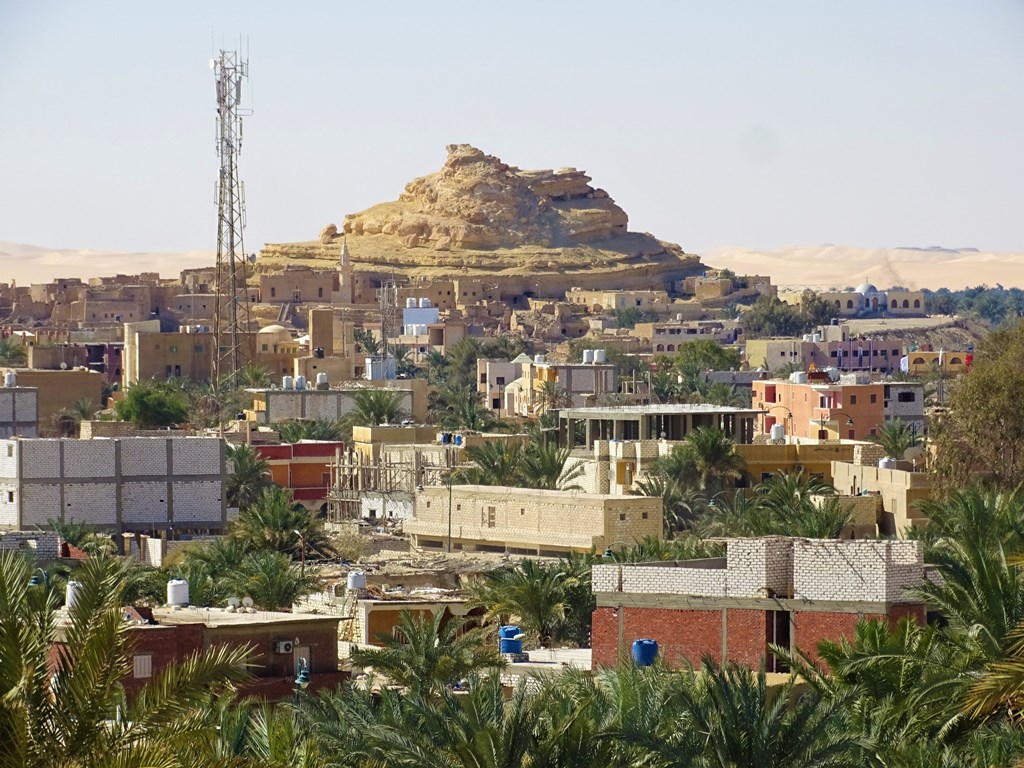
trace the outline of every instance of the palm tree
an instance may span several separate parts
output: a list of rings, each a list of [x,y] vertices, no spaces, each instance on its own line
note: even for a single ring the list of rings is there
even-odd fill
[[[303,440],[343,441],[346,437],[347,425],[340,421],[318,420],[289,420],[273,425],[283,443],[296,443]]]
[[[390,352],[395,360],[395,371],[397,378],[403,379],[415,377],[419,370],[413,359],[412,353],[409,347],[405,345],[395,345],[390,348]]]
[[[232,472],[227,485],[227,496],[229,507],[247,508],[261,495],[264,490],[273,484],[270,474],[270,465],[251,446],[243,444],[235,446],[227,445],[227,454],[232,463]]]
[[[902,459],[906,451],[919,446],[923,440],[915,427],[900,419],[894,419],[881,424],[878,435],[869,439],[883,447],[887,457]]]
[[[733,441],[717,428],[698,427],[686,435],[683,447],[684,454],[691,460],[696,475],[698,486],[702,491],[713,493],[723,490],[727,482],[737,480],[743,477],[746,467],[744,459],[734,451]]]
[[[535,410],[538,414],[567,407],[571,405],[571,398],[566,390],[555,381],[543,381],[537,392],[538,399],[538,403]]]
[[[533,560],[525,559],[513,568],[502,568],[485,573],[470,586],[470,604],[486,608],[485,618],[489,621],[500,617],[503,621],[516,618],[526,631],[534,633],[543,647],[548,647],[557,636],[558,631],[565,618],[566,608],[566,590],[570,585],[567,574],[561,568],[545,566]]]
[[[3,748],[0,752],[0,767],[55,768],[69,766],[183,766],[189,764],[178,757],[194,740],[209,738],[215,725],[209,715],[210,698],[247,678],[248,648],[213,647],[170,665],[145,684],[126,705],[121,681],[133,674],[129,627],[122,620],[121,596],[122,566],[116,559],[86,560],[75,574],[81,586],[58,639],[57,594],[52,590],[41,596],[29,587],[33,564],[14,551],[0,550],[0,720]]]
[[[252,550],[269,550],[298,556],[301,549],[324,556],[332,556],[334,551],[322,522],[300,504],[295,502],[290,491],[275,485],[267,486],[232,522],[229,530],[230,536]]]
[[[243,559],[237,569],[224,575],[222,583],[230,595],[242,595],[251,597],[256,605],[265,610],[288,611],[298,599],[322,588],[320,580],[309,570],[301,569],[284,553],[262,549],[249,552]]]
[[[585,469],[582,461],[570,461],[572,449],[545,442],[534,434],[522,454],[521,474],[527,486],[540,489],[568,491],[573,490],[584,490],[577,481],[585,475]]]
[[[81,422],[92,419],[98,409],[87,396],[74,401],[70,407],[61,410],[56,416],[56,424],[61,435],[69,436],[79,436]]]
[[[373,426],[398,422],[405,415],[401,403],[401,398],[397,392],[385,389],[372,388],[359,390],[353,397],[353,402],[355,406],[354,423],[363,426]]]
[[[663,503],[663,524],[665,536],[670,537],[675,533],[689,527],[698,514],[694,502],[703,502],[703,497],[687,495],[676,479],[659,475],[645,475],[638,480],[630,491],[632,495],[661,498]]]
[[[497,669],[503,665],[502,659],[492,650],[485,649],[485,636],[481,627],[468,628],[465,619],[452,616],[443,610],[429,617],[403,610],[394,633],[377,635],[381,648],[353,648],[350,654],[351,662],[358,667],[371,667],[394,682],[410,688],[414,693],[439,693],[445,688],[480,670]]]
[[[22,366],[26,363],[27,355],[25,348],[22,344],[16,342],[9,338],[0,338],[0,365],[11,366]]]
[[[354,329],[354,338],[364,354],[368,356],[375,356],[380,354],[381,344],[379,339],[363,328],[358,327]]]
[[[489,441],[468,448],[466,452],[468,457],[475,464],[474,471],[463,474],[463,479],[472,479],[474,484],[498,486],[518,486],[524,482],[524,460],[522,443],[502,439]]]
[[[269,369],[262,365],[255,363],[249,363],[237,371],[236,376],[236,382],[238,387],[243,388],[265,388],[271,386],[272,378]]]

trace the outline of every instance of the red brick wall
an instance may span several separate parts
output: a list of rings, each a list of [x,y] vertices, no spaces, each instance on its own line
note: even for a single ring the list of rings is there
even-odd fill
[[[898,621],[904,617],[913,617],[919,625],[923,626],[926,622],[926,610],[923,604],[903,604],[891,606],[886,614],[891,627],[895,627]]]
[[[884,618],[884,616],[873,614],[867,614],[801,611],[793,613],[795,628],[795,646],[806,653],[812,660],[817,660],[817,646],[823,639],[836,640],[842,637],[853,638],[856,625],[861,618],[872,619]]]
[[[720,610],[701,611],[662,609],[622,608],[623,614],[623,653],[629,654],[634,640],[644,638],[658,641],[659,655],[667,664],[678,666],[685,665],[687,660],[697,667],[704,655],[709,655],[718,663],[721,659],[721,642],[722,630]],[[599,608],[593,613],[592,630],[592,663],[594,667],[615,665],[618,657],[618,617],[613,608]]]
[[[757,670],[762,663],[766,652],[768,612],[761,610],[739,609],[728,609],[727,614],[727,660],[742,663]]]

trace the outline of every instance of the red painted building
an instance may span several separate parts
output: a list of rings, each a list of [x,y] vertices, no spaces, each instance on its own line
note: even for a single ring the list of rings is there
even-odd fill
[[[132,662],[132,672],[122,682],[129,697],[172,662],[179,662],[198,651],[218,645],[251,646],[250,671],[255,679],[238,687],[240,696],[253,696],[270,700],[283,700],[295,694],[295,676],[302,659],[310,672],[309,691],[335,687],[349,676],[338,669],[338,618],[313,614],[258,611],[254,613],[234,612],[218,608],[124,608],[125,619],[129,626],[129,652]],[[62,635],[59,628],[52,653],[60,653]]]
[[[269,463],[273,482],[292,491],[294,499],[308,508],[318,510],[325,505],[331,479],[330,464],[339,451],[344,451],[344,443],[331,441],[304,441],[294,444],[268,445],[255,446],[256,453]]]
[[[704,656],[758,667],[764,662],[769,671],[785,671],[782,664],[767,652],[769,644],[805,651],[814,659],[821,640],[851,637],[859,619],[881,619],[894,623],[904,616],[913,616],[922,624],[925,620],[925,606],[907,594],[924,580],[923,545],[916,541],[838,540],[776,538],[728,540],[726,557],[692,561],[594,566],[593,585],[597,603],[592,626],[592,658],[594,667],[615,665],[637,639],[656,639],[661,657],[670,665],[699,664]]]

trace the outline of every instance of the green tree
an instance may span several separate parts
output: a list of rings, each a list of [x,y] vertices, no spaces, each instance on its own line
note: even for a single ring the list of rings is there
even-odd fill
[[[236,569],[223,574],[221,587],[231,595],[249,596],[259,608],[270,611],[290,611],[296,600],[321,588],[320,579],[308,568],[304,572],[286,554],[265,549],[257,549],[246,554]]]
[[[342,421],[318,420],[289,420],[273,425],[282,442],[292,444],[305,440],[342,441],[346,439],[350,432],[352,426]]]
[[[739,352],[734,349],[727,349],[712,339],[699,339],[681,345],[673,361],[673,367],[677,373],[684,374],[701,371],[714,370],[738,370],[741,365]]]
[[[403,609],[395,633],[378,635],[377,640],[381,648],[353,648],[349,657],[356,667],[371,667],[394,682],[408,687],[415,693],[439,693],[447,687],[480,670],[499,669],[503,664],[501,657],[485,647],[485,637],[482,628],[468,628],[464,619],[450,615],[444,610],[430,616],[418,615]]]
[[[538,432],[534,432],[521,457],[520,475],[527,486],[541,489],[566,491],[583,489],[578,482],[583,476],[585,472],[583,461],[571,461],[572,448],[562,447],[544,440]]]
[[[352,399],[355,406],[354,423],[363,426],[374,426],[384,424],[392,424],[400,421],[405,415],[400,396],[396,391],[378,388],[368,388],[357,391]]]
[[[140,381],[125,389],[124,398],[115,404],[115,413],[119,419],[130,421],[138,428],[155,428],[178,425],[189,421],[189,416],[187,400],[181,389],[168,382],[158,382]]]
[[[470,586],[470,603],[487,608],[486,618],[488,622],[499,617],[503,622],[513,619],[517,620],[526,631],[534,633],[543,647],[548,647],[557,637],[566,615],[567,588],[571,586],[566,571],[556,566],[546,566],[534,560],[525,559],[515,567],[499,569],[485,573]]]
[[[1012,489],[1024,482],[1024,412],[1019,403],[1020,393],[1024,391],[1024,321],[1018,321],[1014,326],[993,332],[978,345],[971,368],[952,388],[946,414],[938,420],[933,431],[938,447],[935,470],[937,484],[944,491],[968,485],[978,476],[1001,488]]]
[[[227,454],[232,463],[233,468],[227,484],[227,497],[229,506],[245,509],[261,496],[262,492],[273,484],[270,474],[270,466],[250,445],[227,445]]]
[[[122,619],[121,587],[124,569],[116,559],[86,560],[75,574],[81,586],[61,630],[63,642],[58,653],[52,654],[58,636],[57,595],[53,590],[39,597],[29,586],[33,565],[14,551],[0,550],[0,699],[0,767],[59,768],[70,766],[185,766],[178,756],[193,740],[208,738],[215,726],[209,715],[210,698],[247,679],[248,648],[214,647],[167,666],[138,691],[127,705],[121,681],[132,674],[129,626]]]
[[[237,371],[236,380],[238,387],[243,388],[265,388],[270,386],[272,382],[272,377],[269,369],[262,365],[255,363],[248,363]]]
[[[709,493],[715,493],[724,489],[731,482],[743,477],[746,465],[744,459],[734,451],[734,443],[720,429],[699,427],[687,434],[681,449],[692,463],[699,489]]]
[[[26,363],[27,357],[27,353],[25,347],[20,343],[16,342],[9,338],[0,338],[0,365],[9,366],[22,366]]]
[[[489,441],[469,447],[466,451],[468,457],[475,465],[472,470],[462,474],[462,479],[470,481],[474,484],[500,486],[519,486],[524,482],[523,469],[523,447],[520,442],[502,439]]]
[[[286,553],[298,558],[304,546],[309,555],[332,556],[335,552],[322,522],[300,504],[294,502],[290,491],[274,484],[264,488],[256,498],[240,512],[230,525],[229,535],[240,542],[249,550],[267,550]]]
[[[877,435],[870,440],[879,444],[886,451],[886,456],[898,459],[902,459],[906,451],[921,445],[923,438],[913,426],[899,419],[895,419],[884,422],[880,427]]]
[[[354,330],[354,339],[357,344],[363,353],[368,356],[375,356],[380,354],[381,350],[381,343],[378,338],[364,328],[356,327]]]

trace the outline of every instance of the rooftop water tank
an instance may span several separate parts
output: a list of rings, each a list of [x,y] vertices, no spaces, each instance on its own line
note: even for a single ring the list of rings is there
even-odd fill
[[[632,659],[637,666],[646,667],[651,666],[655,663],[658,653],[658,645],[657,641],[650,639],[638,639],[633,642],[631,651]]]
[[[69,611],[76,605],[79,595],[83,587],[82,582],[75,580],[69,580],[66,585],[65,592],[65,608]]]
[[[781,424],[777,423],[773,424],[770,430],[770,436],[773,441],[778,440],[783,440],[785,437],[785,427]]]
[[[606,351],[603,349],[594,350],[594,363],[598,364],[602,364],[606,362]]]
[[[425,297],[424,298],[420,298],[419,303],[420,308],[432,308],[431,300]]]
[[[360,570],[350,571],[347,577],[347,589],[350,591],[362,590],[366,589],[367,582],[365,571]]]
[[[805,384],[807,381],[807,373],[802,371],[793,372],[790,376],[790,382],[797,384]]]
[[[167,604],[171,606],[185,606],[189,605],[189,586],[187,581],[183,579],[173,579],[167,582]]]
[[[461,447],[463,443],[463,436],[460,434],[456,434],[454,437],[454,444]]]
[[[541,354],[536,354],[534,357],[534,364],[543,364],[547,361],[545,355]]]
[[[802,337],[802,341],[805,342],[810,342],[814,339],[812,334],[804,334]]]
[[[416,298],[406,298],[406,308],[415,308],[417,305]]]
[[[295,379],[295,389],[298,391],[303,391],[306,389],[306,385],[307,381],[305,376],[297,376]]]
[[[5,373],[4,378],[4,387],[11,388],[16,386],[16,372],[10,371]]]
[[[294,380],[292,376],[286,375],[282,377],[282,389],[287,390],[292,390],[294,385]]]
[[[504,625],[499,628],[499,652],[503,654],[521,654],[523,634],[519,626],[515,625]]]
[[[812,334],[812,341],[815,343],[820,343],[822,340],[822,334],[820,333],[816,333]]]
[[[879,460],[878,465],[879,469],[895,469],[897,466],[897,459],[890,457],[886,457]]]
[[[585,364],[594,364],[594,350],[585,349],[583,352],[583,357],[582,362]]]
[[[316,390],[326,390],[329,388],[328,375],[326,372],[318,372],[316,378]]]

